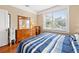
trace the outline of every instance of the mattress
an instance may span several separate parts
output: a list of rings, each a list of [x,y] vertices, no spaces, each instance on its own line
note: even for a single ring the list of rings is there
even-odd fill
[[[27,39],[25,39],[19,44],[16,52],[19,53],[77,53],[78,51],[77,47],[78,49],[78,45],[76,45],[74,40],[73,40],[72,36],[68,35],[65,35],[53,33],[44,33],[37,35],[38,36],[31,37]]]

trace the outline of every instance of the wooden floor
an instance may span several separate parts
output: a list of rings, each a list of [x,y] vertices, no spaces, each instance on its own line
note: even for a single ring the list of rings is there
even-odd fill
[[[18,45],[19,44],[15,44],[13,45],[8,45],[1,47],[0,48],[0,53],[16,53],[16,49]]]

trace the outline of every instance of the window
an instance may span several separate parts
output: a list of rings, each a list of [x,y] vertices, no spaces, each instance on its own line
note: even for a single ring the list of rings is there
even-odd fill
[[[63,10],[59,10],[52,12],[48,13],[45,15],[44,16],[44,29],[51,30],[53,30],[60,31],[58,30],[63,31],[68,31],[68,22],[69,24],[68,19],[68,13],[67,9],[61,9]]]
[[[53,21],[52,19],[54,19],[52,17],[52,13],[48,13],[50,14],[45,15],[44,24],[44,29],[52,29],[52,28],[53,23],[52,25]]]

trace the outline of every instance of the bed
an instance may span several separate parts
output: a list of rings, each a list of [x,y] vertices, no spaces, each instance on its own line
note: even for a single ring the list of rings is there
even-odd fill
[[[32,37],[31,37],[27,39],[25,39],[22,41],[21,42],[18,47],[16,52],[19,53],[78,53],[79,51],[79,46],[75,36],[73,35],[65,35],[53,33],[43,33],[36,36]]]

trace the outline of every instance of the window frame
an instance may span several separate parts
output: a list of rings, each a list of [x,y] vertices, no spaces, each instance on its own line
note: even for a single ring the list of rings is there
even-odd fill
[[[67,8],[63,8],[52,11],[47,13],[43,14],[43,29],[46,30],[54,31],[59,32],[59,31],[64,32],[69,32],[69,7],[65,7]],[[66,23],[66,29],[59,30],[61,29],[58,28],[51,28],[53,27],[49,28],[46,28],[46,23],[45,25],[46,20],[44,19],[46,19],[46,15],[50,13],[52,13],[52,17],[53,19],[53,15],[55,12],[64,11],[62,10],[66,10],[67,14],[67,16],[66,20],[67,18]]]

